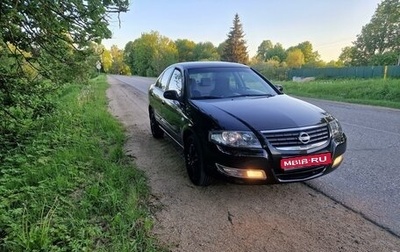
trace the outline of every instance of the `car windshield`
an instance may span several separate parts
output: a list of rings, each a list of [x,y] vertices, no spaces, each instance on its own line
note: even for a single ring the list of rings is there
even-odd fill
[[[189,75],[188,83],[189,97],[192,99],[213,99],[239,97],[256,96],[263,96],[268,97],[276,95],[277,93],[266,81],[249,68],[239,68],[211,68],[191,69],[188,71]]]

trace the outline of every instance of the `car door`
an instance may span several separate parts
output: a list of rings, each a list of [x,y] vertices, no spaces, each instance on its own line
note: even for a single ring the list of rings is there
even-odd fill
[[[165,119],[164,120],[165,112],[165,101],[166,99],[162,96],[165,91],[167,87],[173,71],[174,69],[175,68],[171,67],[165,70],[158,78],[154,86],[154,87],[149,90],[149,99],[151,99],[150,103],[152,104],[154,115],[156,119],[159,123],[162,128],[166,129],[167,125]]]
[[[165,125],[168,132],[178,143],[182,144],[181,130],[185,122],[184,117],[185,119],[184,110],[184,103],[179,101],[173,100],[165,99],[164,103],[163,116],[165,120],[166,125]],[[177,91],[178,95],[183,98],[183,85],[184,81],[183,74],[179,69],[175,68],[169,81],[167,88],[167,90],[173,90]]]

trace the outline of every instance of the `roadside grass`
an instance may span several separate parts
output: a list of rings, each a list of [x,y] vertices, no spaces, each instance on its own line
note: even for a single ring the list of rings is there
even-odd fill
[[[30,137],[25,143],[18,143],[18,147],[5,155],[4,161],[0,165],[0,251],[162,251],[150,233],[153,223],[147,201],[149,192],[146,179],[142,173],[134,167],[124,154],[123,147],[125,137],[122,126],[108,113],[105,92],[108,86],[104,76],[99,76],[87,85],[72,85],[65,88],[54,98],[58,100],[57,109],[52,116],[40,120],[29,126]]]
[[[318,80],[304,83],[292,82],[281,82],[284,88],[284,92],[291,95],[306,97],[310,97],[330,100],[362,104],[388,107],[400,109],[400,79],[389,79],[385,80],[381,79],[355,80],[346,80]]]

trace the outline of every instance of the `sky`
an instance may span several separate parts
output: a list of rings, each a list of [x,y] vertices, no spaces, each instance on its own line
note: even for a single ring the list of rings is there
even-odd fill
[[[211,42],[216,46],[226,40],[227,36],[233,25],[233,20],[236,13],[238,14],[244,31],[244,36],[250,57],[255,56],[259,45],[264,40],[271,40],[273,44],[281,43],[285,49],[305,41],[311,41],[314,51],[318,51],[323,61],[337,60],[343,47],[352,45],[363,26],[369,23],[377,7],[381,0],[131,0],[129,11],[120,14],[119,21],[116,15],[111,17],[109,28],[113,34],[111,39],[103,40],[102,44],[109,49],[112,45],[116,45],[122,50],[129,41],[140,38],[142,34],[157,31],[161,35],[173,40],[182,39],[192,40],[196,43],[203,42]]]

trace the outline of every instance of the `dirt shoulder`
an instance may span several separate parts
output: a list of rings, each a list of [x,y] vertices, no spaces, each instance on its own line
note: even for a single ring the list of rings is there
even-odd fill
[[[125,126],[127,135],[126,150],[127,154],[133,157],[138,167],[146,172],[152,192],[152,200],[158,210],[154,214],[155,222],[154,233],[161,243],[172,251],[337,251],[400,251],[400,239],[365,219],[361,216],[302,183],[279,185],[264,185],[258,186],[238,185],[220,182],[205,188],[193,186],[188,179],[180,152],[169,139],[156,140],[151,137],[147,108],[147,97],[127,84],[120,83],[109,77],[110,88],[107,92],[110,110]]]

